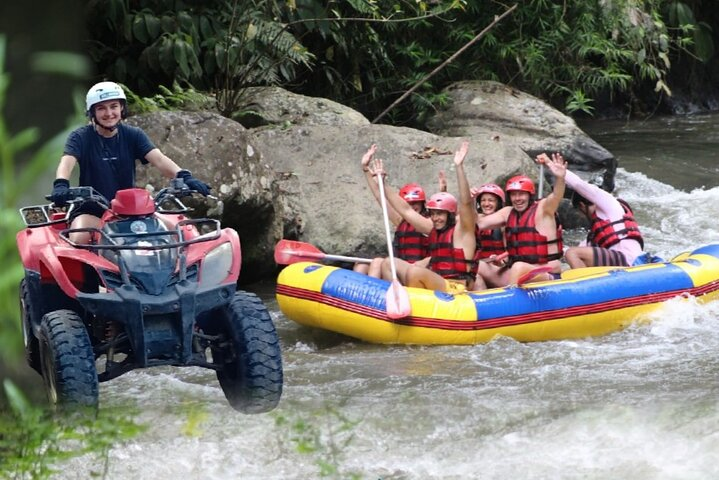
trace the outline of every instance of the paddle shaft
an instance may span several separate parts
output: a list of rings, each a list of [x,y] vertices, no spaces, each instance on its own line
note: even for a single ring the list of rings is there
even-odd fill
[[[393,250],[392,240],[389,223],[387,200],[385,196],[384,185],[384,180],[381,174],[379,174],[377,179],[380,196],[380,202],[382,207],[384,224],[386,238],[389,257],[391,266],[391,270],[393,281],[397,281],[397,276]]]
[[[276,263],[282,265],[286,265],[302,261],[327,259],[333,261],[339,261],[357,263],[371,263],[373,259],[356,257],[326,254],[314,246],[304,242],[282,239],[275,246],[274,258]]]
[[[366,258],[355,257],[338,255],[326,254],[322,252],[298,251],[289,250],[285,250],[285,253],[300,258],[305,258],[324,259],[332,261],[340,261],[358,263],[371,263],[372,259]]]
[[[539,166],[539,179],[538,194],[537,198],[540,199],[543,197],[544,181],[544,163],[540,163]]]
[[[322,258],[329,260],[338,261],[350,262],[359,263],[371,263],[373,259],[366,258],[346,256],[326,254],[323,254]]]

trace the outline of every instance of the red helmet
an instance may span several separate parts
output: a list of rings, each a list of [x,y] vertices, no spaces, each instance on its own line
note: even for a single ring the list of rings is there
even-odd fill
[[[524,175],[518,175],[508,179],[505,190],[508,192],[515,191],[523,191],[533,195],[536,193],[535,187],[533,181],[528,177]]]
[[[440,192],[432,195],[426,205],[426,209],[442,210],[447,211],[451,213],[457,213],[457,201],[455,197],[451,194],[446,192]]]
[[[399,194],[401,198],[408,202],[417,202],[421,201],[423,202],[427,199],[424,191],[421,186],[415,183],[409,183],[404,186],[400,189]]]
[[[490,184],[485,184],[479,187],[477,198],[479,201],[479,199],[483,193],[490,193],[496,195],[501,201],[503,204],[505,201],[505,194],[501,187],[497,184],[489,183]]]

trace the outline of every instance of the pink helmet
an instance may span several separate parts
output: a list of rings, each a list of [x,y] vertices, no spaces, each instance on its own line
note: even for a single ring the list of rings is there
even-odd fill
[[[426,196],[424,191],[421,186],[415,183],[409,183],[404,186],[400,189],[399,194],[401,198],[408,202],[413,202],[426,201]]]
[[[534,184],[532,180],[528,177],[524,175],[518,175],[508,179],[505,190],[508,192],[515,191],[521,191],[529,193],[530,195],[534,195],[536,192]]]
[[[457,213],[457,201],[455,197],[451,194],[446,192],[440,192],[432,195],[427,203],[426,207],[427,209],[442,210],[447,211],[451,213]]]
[[[501,201],[503,204],[505,201],[505,193],[499,185],[493,183],[489,183],[483,185],[479,187],[477,198],[479,199],[483,193],[490,193],[496,195]]]

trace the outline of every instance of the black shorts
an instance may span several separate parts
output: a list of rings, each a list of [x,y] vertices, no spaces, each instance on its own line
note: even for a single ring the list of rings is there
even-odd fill
[[[613,250],[596,247],[592,247],[594,262],[594,266],[629,266],[623,253]]]
[[[70,212],[69,223],[71,224],[78,216],[87,214],[92,215],[96,217],[101,218],[104,213],[106,209],[96,202],[91,200],[85,200],[79,204]]]

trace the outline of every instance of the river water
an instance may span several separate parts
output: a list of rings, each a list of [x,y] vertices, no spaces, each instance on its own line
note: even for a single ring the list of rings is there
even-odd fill
[[[256,285],[256,289],[270,308],[283,344],[285,391],[279,407],[271,413],[252,416],[238,414],[228,406],[212,372],[199,369],[155,369],[133,372],[101,385],[102,406],[130,406],[141,411],[138,420],[149,427],[139,438],[110,450],[108,479],[285,479],[348,478],[396,480],[425,479],[719,479],[719,303],[670,302],[646,324],[597,339],[522,344],[503,337],[485,345],[440,347],[370,345],[296,325],[282,316],[273,297],[273,285]],[[658,119],[628,125],[605,121],[583,125],[585,131],[620,158],[616,192],[632,204],[642,226],[648,249],[664,258],[719,239],[719,161],[719,114],[684,118]],[[59,478],[88,478],[103,467],[95,458],[73,459]]]

